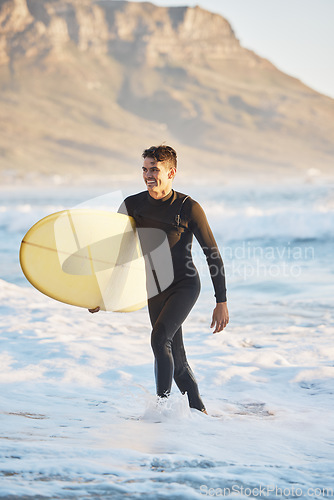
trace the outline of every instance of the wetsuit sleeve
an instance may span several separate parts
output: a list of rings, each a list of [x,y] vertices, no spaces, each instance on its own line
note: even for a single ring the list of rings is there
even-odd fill
[[[126,215],[131,215],[133,214],[129,213],[130,211],[127,200],[126,198],[119,207],[117,211],[117,213],[120,213]]]
[[[226,287],[224,265],[216,242],[210,227],[203,209],[198,203],[192,200],[192,205],[189,223],[189,227],[195,236],[201,247],[205,255],[208,264],[213,285],[215,292],[216,302],[226,302]]]

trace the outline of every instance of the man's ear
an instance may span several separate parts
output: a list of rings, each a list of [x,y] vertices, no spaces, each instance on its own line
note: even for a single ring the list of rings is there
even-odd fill
[[[176,170],[174,167],[170,169],[168,173],[168,177],[172,179],[173,178],[174,178],[176,174]]]

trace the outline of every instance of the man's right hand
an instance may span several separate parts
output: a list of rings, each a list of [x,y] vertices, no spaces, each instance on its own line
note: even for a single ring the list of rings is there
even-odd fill
[[[92,309],[89,309],[87,310],[91,313],[95,313],[99,311],[100,311],[100,307],[98,305],[97,307]]]

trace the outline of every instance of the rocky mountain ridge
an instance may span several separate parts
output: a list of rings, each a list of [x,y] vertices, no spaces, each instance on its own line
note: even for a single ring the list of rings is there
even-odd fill
[[[158,7],[148,2],[139,3],[114,0],[0,0],[0,89],[2,128],[0,143],[2,171],[11,179],[39,173],[64,176],[88,173],[93,169],[96,176],[126,168],[134,172],[143,147],[165,141],[171,143],[180,150],[186,168],[199,171],[204,163],[214,164],[216,175],[225,176],[229,172],[255,173],[261,171],[284,173],[312,168],[330,173],[334,154],[334,101],[321,95],[277,69],[268,61],[241,46],[228,20],[198,7]]]
[[[153,66],[174,63],[190,62],[199,63],[232,59],[244,59],[250,64],[263,62],[261,58],[241,47],[228,21],[222,17],[197,7],[157,7],[150,3],[134,3],[118,0],[77,0],[65,1],[59,0],[42,2],[38,0],[5,0],[1,2],[0,21],[2,27],[0,64],[8,64],[15,70],[15,60],[24,57],[34,62],[42,56],[51,55],[60,57],[70,41],[74,43],[80,51],[97,55],[111,54],[121,59],[130,57],[133,63]]]

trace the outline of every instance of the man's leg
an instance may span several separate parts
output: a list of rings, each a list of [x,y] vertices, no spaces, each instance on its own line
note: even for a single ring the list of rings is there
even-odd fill
[[[187,360],[183,340],[182,331],[182,327],[180,327],[174,336],[172,345],[172,349],[174,361],[174,378],[175,382],[182,394],[187,393],[190,408],[195,408],[201,411],[205,411],[205,406],[200,396],[198,386],[192,370]]]
[[[184,352],[184,349],[181,331],[181,340],[178,336],[173,353],[173,339],[192,308],[198,297],[200,289],[200,284],[198,278],[192,278],[180,282],[149,300],[149,308],[150,316],[153,327],[151,339],[151,343],[155,358],[155,370],[157,390],[157,394],[162,397],[167,397],[170,393],[174,372],[174,356],[178,346]],[[184,365],[185,352],[179,356],[176,356],[177,367],[177,378],[182,387],[186,387],[185,392],[190,391],[191,406],[202,410],[204,406],[199,397],[196,396],[196,390],[193,383],[197,385],[193,374],[188,364]]]

